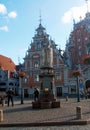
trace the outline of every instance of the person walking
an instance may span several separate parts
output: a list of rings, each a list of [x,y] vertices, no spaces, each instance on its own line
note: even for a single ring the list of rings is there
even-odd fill
[[[38,100],[39,92],[37,88],[35,88],[34,93],[34,100],[37,101]]]
[[[14,94],[14,92],[12,88],[9,88],[8,92],[7,93],[8,103],[8,107],[10,103],[11,100],[12,106],[14,106],[13,98]]]

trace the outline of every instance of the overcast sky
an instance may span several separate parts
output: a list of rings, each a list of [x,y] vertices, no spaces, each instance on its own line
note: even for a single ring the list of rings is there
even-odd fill
[[[39,23],[40,16],[41,14],[42,24],[46,29],[46,31],[55,42],[58,46],[60,48],[64,50],[65,48],[66,40],[68,40],[70,32],[73,30],[73,20],[74,18],[76,23],[80,21],[80,17],[84,18],[87,11],[90,11],[90,0],[62,0],[64,1],[58,0],[0,0],[0,54],[11,58],[14,62],[16,64],[20,63],[18,62],[23,62],[23,57],[24,59],[27,50],[32,40],[32,38],[35,34],[35,29],[38,27]]]

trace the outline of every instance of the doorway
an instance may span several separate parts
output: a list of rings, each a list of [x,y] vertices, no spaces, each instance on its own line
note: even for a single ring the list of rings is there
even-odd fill
[[[61,97],[62,95],[62,87],[57,87],[57,97]]]
[[[24,89],[24,97],[29,97],[28,90],[29,89]]]

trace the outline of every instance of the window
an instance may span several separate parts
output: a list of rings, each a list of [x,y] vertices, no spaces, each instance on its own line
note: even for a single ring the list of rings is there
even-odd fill
[[[88,37],[85,37],[85,41],[89,40],[88,39]]]
[[[81,52],[79,50],[79,56],[81,56]]]
[[[23,82],[27,83],[28,82],[28,78],[25,78],[25,81]]]
[[[8,84],[11,86],[15,85],[11,82]]]
[[[56,76],[56,80],[61,80],[62,76],[61,78],[61,73],[57,73]]]
[[[39,75],[35,75],[34,77],[34,81],[37,82],[39,81]]]
[[[73,85],[71,87],[71,94],[76,94],[76,87],[77,86]]]
[[[82,40],[79,38],[78,37],[77,42],[80,42]]]
[[[37,68],[39,67],[38,62],[39,61],[34,61],[34,67]]]
[[[37,49],[40,49],[41,48],[41,44],[39,43],[37,43]]]

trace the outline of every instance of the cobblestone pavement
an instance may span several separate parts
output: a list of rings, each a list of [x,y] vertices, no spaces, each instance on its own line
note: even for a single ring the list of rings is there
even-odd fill
[[[90,117],[90,99],[86,99],[82,100],[79,102],[77,102],[77,99],[70,99],[67,101],[64,99],[60,99],[61,106],[60,108],[46,109],[37,109],[39,110],[32,109],[32,105],[31,100],[25,101],[24,100],[24,104],[20,104],[20,101],[15,101],[15,103],[14,107],[10,106],[8,108],[6,104],[4,107],[0,106],[0,110],[1,108],[3,111],[4,117],[4,121],[2,122],[0,122],[0,124],[9,123],[18,123],[23,122],[29,123],[37,122],[35,123],[42,122],[46,122],[50,121],[50,122],[54,121],[58,122],[59,121],[70,121],[76,119],[76,108],[77,106],[81,106],[82,110],[82,120],[85,119],[89,119]],[[32,130],[64,130],[90,130],[90,125],[79,126],[75,125],[77,126],[56,126],[50,127],[52,126],[42,127],[22,127],[24,128],[19,127],[15,127],[11,128],[11,127],[4,128],[0,127],[0,130]]]
[[[10,127],[4,128],[0,127],[0,130],[90,130],[90,125],[85,125],[83,126],[59,126],[45,127],[47,126],[43,127]]]

